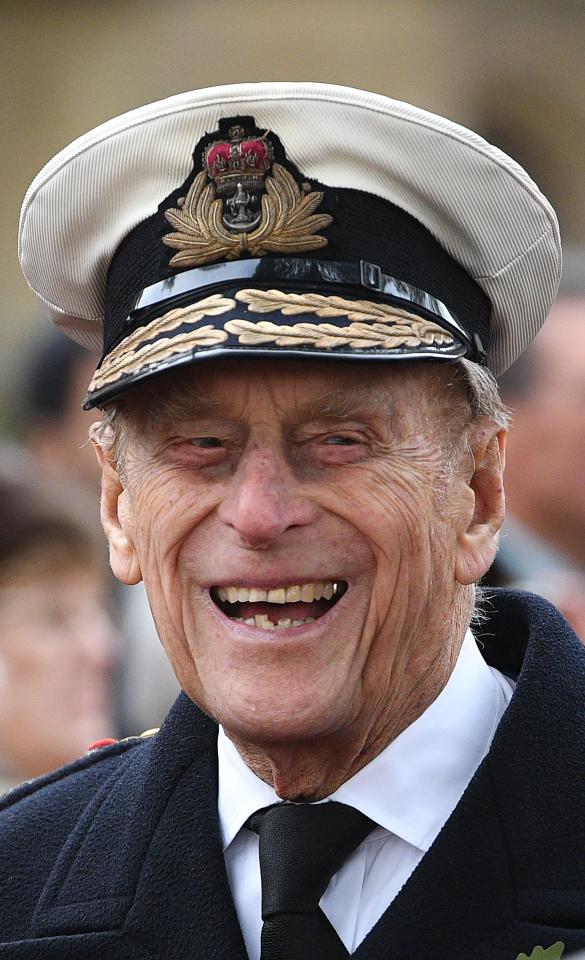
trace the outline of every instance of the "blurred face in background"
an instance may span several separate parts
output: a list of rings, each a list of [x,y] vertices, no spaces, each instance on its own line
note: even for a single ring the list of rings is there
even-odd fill
[[[105,602],[103,577],[97,566],[74,556],[65,547],[43,545],[42,554],[27,554],[0,570],[0,768],[21,779],[40,775],[82,755],[93,741],[114,735],[112,693],[112,674],[117,652],[117,636],[110,620]]]
[[[513,414],[513,425],[510,436],[506,473],[507,499],[510,510],[539,534],[579,562],[585,562],[585,297],[562,297],[555,305],[550,316],[534,342],[535,368],[531,388],[518,399],[510,398]]]
[[[63,408],[58,416],[48,416],[44,419],[37,417],[36,422],[27,430],[26,443],[44,472],[59,479],[65,475],[82,489],[90,491],[93,502],[98,503],[100,473],[91,445],[87,443],[88,430],[96,415],[83,409],[81,402],[99,359],[98,355],[84,351],[71,370]]]

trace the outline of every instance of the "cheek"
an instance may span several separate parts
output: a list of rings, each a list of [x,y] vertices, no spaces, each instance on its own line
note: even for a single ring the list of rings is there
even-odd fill
[[[217,486],[199,484],[195,487],[188,477],[182,476],[180,471],[171,468],[161,475],[157,475],[155,482],[141,488],[139,495],[134,499],[131,523],[131,533],[137,549],[143,573],[158,570],[162,579],[166,568],[175,568],[179,553],[184,543],[217,505],[219,497]],[[143,522],[146,517],[149,523]]]
[[[337,484],[334,493],[336,504],[332,508],[345,517],[368,543],[374,558],[375,575],[371,593],[368,620],[364,633],[365,637],[382,637],[382,643],[386,643],[388,630],[401,632],[407,619],[416,619],[418,610],[422,616],[434,591],[454,567],[449,558],[449,532],[441,521],[440,501],[444,500],[444,494],[437,496],[436,489],[444,483],[440,462],[429,458],[421,464],[401,463],[380,466],[375,472],[363,469],[356,484],[355,473],[350,482]],[[380,645],[373,639],[374,647]]]
[[[400,467],[382,466],[374,472],[367,470],[362,471],[357,481],[353,478],[351,484],[340,484],[334,492],[339,501],[337,508],[370,543],[379,563],[383,563],[395,567],[401,558],[410,559],[428,547],[432,527],[436,514],[436,502],[429,478],[405,463]]]

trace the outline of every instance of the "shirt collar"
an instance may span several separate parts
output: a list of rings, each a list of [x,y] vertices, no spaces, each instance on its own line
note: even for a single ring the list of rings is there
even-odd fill
[[[254,774],[244,761],[220,725],[218,737],[218,809],[220,830],[225,851],[249,817],[257,810],[281,801],[273,788]]]
[[[455,807],[477,767],[487,752],[497,725],[509,701],[493,670],[482,659],[472,634],[468,630],[454,669],[447,683],[435,701],[380,754],[331,795],[329,799],[346,803],[361,811],[380,826],[425,853]],[[252,772],[220,726],[218,741],[219,778],[218,811],[224,852],[250,815],[257,809],[281,801],[275,791]]]

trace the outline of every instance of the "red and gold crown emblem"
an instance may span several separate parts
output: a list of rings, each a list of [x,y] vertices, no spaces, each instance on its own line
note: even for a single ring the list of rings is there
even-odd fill
[[[204,165],[210,178],[215,182],[218,196],[231,195],[236,192],[238,183],[246,190],[258,190],[262,188],[265,175],[270,169],[275,151],[266,134],[261,137],[246,137],[244,129],[237,125],[228,129],[228,140],[215,142],[209,145],[204,154]]]
[[[323,193],[312,189],[308,183],[299,184],[284,165],[274,162],[274,146],[267,131],[259,136],[247,134],[241,125],[235,124],[228,129],[228,139],[215,141],[208,145],[203,154],[201,171],[196,175],[186,196],[177,200],[177,208],[166,210],[165,217],[176,231],[163,237],[164,244],[180,251],[170,259],[170,265],[181,269],[213,262],[222,259],[232,260],[245,256],[262,256],[268,253],[282,252],[287,254],[320,248],[327,244],[327,239],[319,233],[332,222],[329,214],[315,212],[323,200]]]

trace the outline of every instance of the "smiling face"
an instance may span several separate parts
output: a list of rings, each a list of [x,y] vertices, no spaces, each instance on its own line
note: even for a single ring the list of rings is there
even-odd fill
[[[115,573],[128,583],[144,578],[158,631],[184,690],[235,737],[256,742],[285,742],[342,736],[361,744],[385,738],[407,703],[419,712],[444,684],[456,657],[470,610],[470,583],[484,559],[472,529],[479,506],[470,485],[471,467],[446,470],[450,448],[443,399],[449,377],[439,368],[422,365],[385,367],[282,361],[211,363],[173,378],[180,403],[156,401],[160,388],[133,400],[132,431],[122,480],[105,459],[103,514]]]

